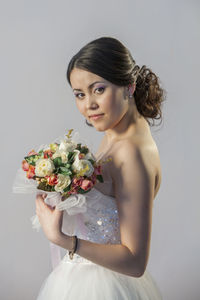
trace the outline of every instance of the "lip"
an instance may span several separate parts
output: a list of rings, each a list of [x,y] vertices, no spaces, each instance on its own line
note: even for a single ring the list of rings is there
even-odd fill
[[[102,117],[104,114],[95,114],[88,117],[91,118],[89,119],[96,120]]]

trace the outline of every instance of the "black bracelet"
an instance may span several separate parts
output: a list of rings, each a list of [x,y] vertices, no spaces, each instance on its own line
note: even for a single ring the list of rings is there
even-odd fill
[[[78,243],[78,239],[76,235],[74,236],[75,238],[75,245],[73,250],[71,251],[69,251],[69,255],[70,259],[73,259],[73,256],[77,249]]]

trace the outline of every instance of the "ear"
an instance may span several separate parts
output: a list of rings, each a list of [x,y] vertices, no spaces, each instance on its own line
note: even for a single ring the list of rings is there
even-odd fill
[[[134,83],[132,83],[128,85],[128,89],[129,97],[132,98],[135,90],[136,84]]]

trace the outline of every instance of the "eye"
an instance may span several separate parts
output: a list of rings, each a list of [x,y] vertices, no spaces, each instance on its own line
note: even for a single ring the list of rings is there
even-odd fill
[[[79,99],[83,99],[82,98],[78,96],[80,95],[83,95],[83,93],[79,93],[75,94],[75,97]]]
[[[102,93],[105,89],[105,87],[99,87],[95,89],[95,91],[98,90],[100,90],[100,94],[102,90]]]

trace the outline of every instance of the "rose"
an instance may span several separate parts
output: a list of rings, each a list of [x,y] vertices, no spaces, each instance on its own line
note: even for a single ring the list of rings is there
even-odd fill
[[[38,155],[37,151],[36,153],[35,150],[31,150],[28,154],[27,156],[36,155]]]
[[[67,163],[68,159],[68,152],[64,153],[66,152],[61,152],[58,150],[52,155],[52,159],[54,159],[58,157],[61,157],[61,159],[63,163]]]
[[[85,179],[82,181],[81,188],[86,191],[92,188],[94,184],[93,183],[91,180]]]
[[[55,168],[55,167],[52,160],[51,159],[47,159],[41,158],[36,161],[35,172],[36,176],[43,177],[48,176],[46,175],[51,175],[53,171]]]
[[[23,160],[22,163],[22,168],[24,171],[28,171],[29,169],[29,165],[27,161],[25,160]]]
[[[70,141],[62,140],[59,146],[59,152],[72,152],[76,149],[77,145],[74,141],[68,140]]]
[[[46,150],[42,153],[44,153],[44,158],[48,158],[48,156],[52,157],[53,153],[49,148],[48,150]]]
[[[88,160],[84,159],[79,159],[80,150],[74,150],[75,153],[76,151],[75,159],[72,165],[72,167],[73,171],[77,172],[80,176],[84,176],[84,175],[89,177],[90,176],[93,174],[94,170],[92,163]]]
[[[72,187],[74,188],[75,187],[79,187],[84,179],[84,177],[76,178],[75,176],[72,181]]]
[[[71,181],[70,176],[65,175],[61,174],[58,174],[58,182],[55,186],[55,190],[58,192],[59,192],[63,193],[65,191],[63,191],[66,187],[70,185]]]
[[[35,167],[33,165],[29,165],[29,169],[26,174],[26,175],[28,179],[32,179],[35,175]]]
[[[49,185],[53,186],[57,184],[58,183],[58,179],[57,175],[54,174],[50,176],[45,176],[45,178],[46,178]]]

